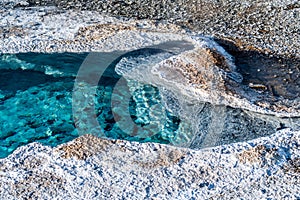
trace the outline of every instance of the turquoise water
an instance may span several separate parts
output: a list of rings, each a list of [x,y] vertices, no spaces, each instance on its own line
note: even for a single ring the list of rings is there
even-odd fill
[[[144,49],[121,54],[116,54],[118,58],[111,58],[112,53],[102,53],[92,58],[89,53],[66,53],[44,54],[33,53],[0,55],[0,158],[6,157],[19,147],[32,142],[39,142],[46,145],[55,146],[69,141],[83,134],[92,134],[103,138],[122,139],[143,142],[154,142],[189,147],[195,149],[249,140],[271,134],[278,130],[285,128],[300,129],[300,118],[279,118],[221,105],[217,106],[204,102],[192,101],[177,91],[171,90],[160,84],[155,86],[146,81],[138,79],[150,66],[175,54],[167,51],[158,49]],[[99,68],[103,69],[100,77],[96,76]],[[104,62],[104,67],[98,64]],[[137,71],[131,70],[140,67]],[[86,70],[82,70],[84,64]],[[80,79],[81,76],[88,79]],[[98,62],[93,61],[99,58]]]
[[[0,158],[5,157],[14,151],[17,147],[33,142],[40,142],[44,144],[54,146],[69,141],[78,136],[73,122],[71,104],[72,96],[72,90],[74,82],[74,76],[71,72],[79,68],[80,64],[84,59],[86,55],[82,54],[78,55],[74,54],[36,54],[30,53],[28,54],[2,55],[0,61],[0,142]]]
[[[86,57],[88,53],[75,54],[77,53],[63,53],[47,54],[28,53],[24,54],[9,54],[1,55],[0,60],[0,152],[0,158],[6,157],[10,154],[18,147],[33,142],[40,142],[46,145],[55,146],[59,144],[64,143],[78,137],[78,132],[73,119],[72,108],[72,93],[77,72],[80,66]],[[95,102],[95,112],[98,121],[104,134],[103,137],[124,139],[145,142],[150,141],[168,144],[176,136],[181,120],[167,109],[162,109],[154,116],[164,116],[163,122],[160,118],[153,117],[149,108],[155,105],[163,106],[158,88],[148,84],[133,84],[132,92],[128,107],[131,119],[137,126],[143,127],[152,124],[159,125],[159,129],[150,135],[129,134],[117,126],[112,112],[111,103],[111,94],[113,92],[115,81],[121,78],[113,71],[101,78],[97,87],[97,92],[94,98]]]

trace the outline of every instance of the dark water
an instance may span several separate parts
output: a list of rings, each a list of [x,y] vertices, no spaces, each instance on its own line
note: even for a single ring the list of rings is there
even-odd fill
[[[38,54],[36,53],[25,53],[27,54],[1,55],[0,66],[0,158],[5,157],[14,151],[17,147],[33,142],[40,142],[46,145],[55,146],[59,144],[64,143],[78,137],[78,132],[75,125],[72,112],[72,92],[77,72],[88,53],[76,54],[72,53]],[[164,143],[170,143],[170,137],[175,135],[181,120],[166,109],[160,110],[165,117],[164,122],[156,121],[156,123],[161,123],[161,130],[157,131],[149,136],[142,136],[138,133],[134,134],[129,134],[117,127],[111,108],[111,94],[113,90],[115,82],[119,77],[115,72],[106,73],[97,86],[97,96],[91,97],[95,103],[95,108],[94,112],[104,133],[103,137],[123,139],[144,142],[150,141]],[[135,124],[141,127],[151,124],[154,116],[150,116],[149,107],[161,104],[161,98],[158,89],[151,85],[141,85],[134,88],[128,107],[131,119]]]
[[[236,46],[232,43],[228,41],[218,40],[218,43],[229,53],[235,58],[235,63],[238,69],[238,72],[242,74],[243,78],[243,84],[248,85],[251,83],[256,84],[262,85],[266,88],[263,89],[268,92],[269,99],[283,98],[290,100],[294,100],[300,97],[300,59],[296,57],[289,58],[283,57],[269,56],[257,51],[241,50]]]
[[[84,59],[86,54],[41,54],[27,53],[29,54],[6,55],[2,55],[0,61],[0,142],[0,157],[4,157],[8,155],[18,147],[33,142],[40,142],[44,144],[54,146],[71,140],[78,136],[73,123],[71,105],[71,95],[75,77],[69,72],[77,70]],[[61,73],[57,73],[60,69]]]
[[[86,88],[81,92],[81,87],[74,89],[76,77],[89,53],[71,53],[39,54],[35,53],[0,55],[0,158],[6,157],[19,147],[32,142],[40,142],[46,145],[55,146],[69,141],[83,134],[93,134],[101,137],[143,142],[154,142],[189,147],[195,149],[249,140],[271,134],[278,130],[288,127],[298,129],[300,128],[300,118],[279,118],[225,106],[215,106],[205,102],[197,102],[191,103],[178,94],[174,94],[166,88],[159,88],[149,84],[127,79],[125,84],[117,86],[122,77],[114,71],[116,64],[123,58],[135,60],[135,65],[152,56],[163,59],[168,53],[155,49],[145,49],[122,55],[109,64],[102,75],[98,80],[97,84],[93,85],[88,81],[80,83]],[[237,65],[243,61],[241,71],[245,78],[244,81],[254,81],[259,80],[266,84],[274,79],[262,79],[261,75],[257,75],[257,70],[269,76],[266,77],[274,77],[273,72],[257,65],[250,65],[241,59],[236,58]],[[292,90],[298,87],[298,73],[294,71],[288,76],[297,76],[290,88],[286,85],[274,89],[274,95],[290,98],[300,95]],[[77,107],[84,113],[92,113],[98,124],[91,123],[89,116],[74,114],[74,91],[81,93],[82,100]],[[89,77],[96,76],[90,69],[99,67],[91,62],[86,67]],[[86,91],[94,87],[96,92],[91,95]]]

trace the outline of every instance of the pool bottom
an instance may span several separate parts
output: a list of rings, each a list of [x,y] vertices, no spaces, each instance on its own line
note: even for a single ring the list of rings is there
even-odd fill
[[[55,146],[69,141],[79,136],[73,119],[72,108],[72,93],[74,83],[74,79],[70,78],[56,78],[46,79],[41,82],[34,81],[29,77],[33,77],[38,72],[22,70],[9,70],[10,74],[15,77],[20,73],[27,76],[28,84],[24,84],[26,81],[26,77],[20,82],[26,86],[21,89],[17,82],[11,83],[6,89],[2,87],[1,93],[0,114],[0,121],[2,125],[0,128],[0,157],[2,158],[7,156],[20,146],[33,142],[40,142],[45,145]],[[159,105],[162,107],[158,89],[150,85],[143,85],[133,90],[134,94],[129,103],[129,111],[132,121],[139,126],[147,126],[155,124],[156,128],[156,132],[149,137],[140,133],[132,134],[118,128],[112,114],[110,97],[112,92],[112,87],[108,85],[104,86],[99,85],[97,91],[98,96],[88,98],[96,100],[96,110],[92,111],[96,114],[100,125],[103,131],[103,135],[99,134],[103,137],[115,139],[123,139],[142,142],[156,142],[169,144],[171,139],[175,135],[180,123],[180,119],[167,110],[162,108],[161,113],[153,114],[148,108],[154,105]],[[161,115],[165,116],[165,122],[161,123],[155,116]]]
[[[19,147],[32,142],[40,142],[45,145],[55,146],[70,141],[79,136],[78,129],[85,130],[82,134],[93,134],[104,138],[121,139],[142,142],[154,142],[198,149],[213,146],[249,140],[269,135],[281,129],[288,128],[299,130],[299,118],[281,118],[255,113],[249,111],[223,106],[215,106],[205,102],[188,102],[184,96],[176,95],[166,88],[153,86],[128,79],[126,85],[129,89],[118,88],[120,93],[124,92],[128,94],[113,96],[115,85],[115,81],[119,79],[113,70],[108,69],[114,73],[103,76],[97,86],[85,84],[90,88],[95,88],[97,95],[85,96],[88,105],[91,101],[96,105],[94,109],[90,110],[97,118],[99,128],[89,124],[89,118],[74,119],[74,114],[72,109],[74,81],[79,67],[78,62],[83,62],[84,58],[83,54],[72,54],[68,53],[56,54],[30,54],[23,55],[2,55],[0,63],[0,72],[3,80],[0,84],[0,158],[6,157]],[[88,109],[85,104],[81,104],[82,110]],[[123,97],[130,95],[129,99],[124,100]],[[124,113],[129,113],[124,121]],[[72,68],[72,62],[78,63]],[[51,63],[55,59],[61,61]],[[26,61],[21,59],[26,57]],[[32,59],[33,63],[28,62]]]

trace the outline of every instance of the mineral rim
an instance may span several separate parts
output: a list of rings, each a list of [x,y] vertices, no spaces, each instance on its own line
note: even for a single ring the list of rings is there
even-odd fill
[[[274,198],[299,199],[299,163],[300,157],[299,140],[300,132],[293,129],[299,129],[299,32],[299,2],[290,0],[285,2],[273,1],[220,1],[169,1],[158,3],[147,1],[53,1],[14,1],[2,0],[0,4],[1,9],[0,32],[0,53],[37,52],[60,52],[69,51],[76,52],[99,51],[109,52],[115,48],[129,50],[173,40],[186,40],[194,44],[194,49],[165,60],[151,69],[157,81],[150,83],[168,85],[176,91],[188,92],[187,96],[193,100],[208,102],[214,105],[224,105],[254,113],[257,118],[267,118],[267,122],[289,124],[292,129],[283,129],[269,136],[249,141],[198,150],[168,146],[159,144],[100,139],[89,135],[85,135],[66,144],[53,148],[34,143],[21,147],[7,158],[0,160],[0,196],[4,199],[40,198],[45,199],[69,199],[128,198],[165,199],[176,198],[185,199]],[[138,73],[125,75],[137,78]],[[164,78],[161,73],[169,73]],[[273,120],[273,115],[281,120]],[[191,145],[197,146],[199,141]]]

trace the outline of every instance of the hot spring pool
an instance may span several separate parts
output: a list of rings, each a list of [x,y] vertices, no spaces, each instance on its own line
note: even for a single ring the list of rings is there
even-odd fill
[[[280,129],[290,127],[299,128],[299,118],[289,119],[280,119],[274,116],[269,116],[227,106],[215,106],[206,102],[196,102],[190,101],[184,96],[168,89],[168,87],[154,85],[123,75],[131,71],[133,66],[142,65],[146,66],[165,59],[175,54],[155,49],[144,49],[136,51],[114,55],[118,58],[111,59],[112,54],[106,53],[100,54],[99,61],[108,65],[102,68],[91,58],[86,62],[89,53],[55,53],[51,54],[35,53],[7,54],[0,55],[0,158],[6,157],[19,147],[32,142],[39,142],[46,145],[55,146],[69,141],[83,134],[92,134],[103,138],[120,139],[142,142],[153,142],[188,147],[196,149],[252,139],[271,134]],[[135,76],[138,77],[140,73],[147,78],[147,71],[137,71]],[[100,78],[98,73],[97,69],[102,69]],[[81,71],[84,64],[85,70]]]
[[[57,53],[53,54],[31,53],[26,53],[22,54],[9,54],[1,55],[0,66],[0,136],[0,158],[5,157],[14,151],[17,147],[33,142],[40,142],[46,145],[55,146],[59,144],[67,142],[79,136],[74,119],[72,108],[72,93],[77,72],[80,66],[88,54],[86,53]],[[95,108],[93,112],[97,117],[101,130],[100,136],[115,139],[123,139],[144,142],[156,142],[168,144],[172,138],[174,138],[179,130],[181,121],[179,117],[163,106],[159,90],[155,86],[148,84],[138,84],[138,82],[131,82],[131,88],[132,94],[128,104],[128,110],[131,119],[137,126],[142,127],[149,125],[153,126],[153,133],[128,133],[117,126],[112,110],[112,104],[111,97],[114,87],[120,76],[113,70],[114,66],[112,64],[99,81],[94,98]],[[150,110],[151,106],[158,106],[160,109],[155,114]]]

